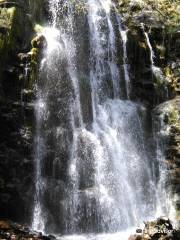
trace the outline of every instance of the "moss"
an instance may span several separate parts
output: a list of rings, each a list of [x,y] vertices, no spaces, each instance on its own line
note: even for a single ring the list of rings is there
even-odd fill
[[[174,125],[178,125],[179,123],[180,118],[179,120],[180,116],[179,118],[180,115],[180,110],[179,110],[174,107],[173,107],[170,112],[169,115],[169,123]]]
[[[36,82],[38,74],[39,62],[39,58],[40,52],[38,48],[32,48],[31,53],[31,72],[30,77],[29,88],[32,89],[35,82]]]
[[[180,229],[180,210],[177,210],[176,213],[176,218],[178,222],[179,226]]]
[[[140,41],[139,44],[140,48],[148,49],[147,48],[147,44],[144,42]]]
[[[37,80],[38,76],[39,66],[40,61],[43,48],[46,46],[46,40],[44,36],[43,35],[39,35],[34,38],[33,38],[31,42],[32,48],[30,53],[31,55],[31,70],[30,79],[29,88],[32,89],[33,89],[34,84]]]
[[[169,24],[170,25],[166,25],[165,28],[166,33],[170,35],[173,35],[179,32],[179,25]]]
[[[9,36],[8,38],[9,52],[10,50],[12,55],[15,52],[19,42],[22,37],[23,30],[22,25],[20,21],[21,20],[23,19],[22,13],[18,8],[14,7],[10,8],[12,9],[8,9],[9,14],[10,12],[11,20],[11,26]]]
[[[12,58],[18,51],[22,44],[22,38],[24,31],[23,21],[24,19],[24,14],[21,9],[20,9],[16,7],[13,7],[9,8],[4,8],[0,10],[0,26],[5,28],[6,30],[5,34],[0,33],[0,60],[2,64],[3,62],[4,64],[7,60]],[[0,71],[1,73],[3,69],[3,65],[1,64],[1,68]]]
[[[170,101],[165,103],[167,104],[166,106],[163,110],[162,108],[162,112],[164,112],[165,120],[166,124],[170,127],[172,127],[178,129],[179,129],[180,125],[180,107],[179,109],[180,104],[180,100],[177,96],[174,100],[170,100]]]
[[[44,36],[42,35],[38,35],[38,36],[34,38],[31,42],[31,44],[33,48],[37,48],[40,49],[44,47],[46,41]]]
[[[180,80],[179,69],[174,70],[169,66],[168,66],[164,68],[164,72],[166,77],[174,92],[176,92],[180,91],[180,86],[179,84]]]
[[[26,9],[23,9],[15,5],[14,6],[7,8],[0,8],[0,26],[3,30],[3,34],[1,31],[0,34],[0,63],[1,61],[0,70],[0,78],[1,78],[3,70],[7,64],[8,63],[12,63],[10,62],[16,61],[17,55],[20,51],[23,51],[29,47],[30,45],[31,34],[33,33],[33,23],[29,17],[30,16],[26,14]]]
[[[34,29],[35,32],[38,33],[38,34],[43,32],[44,27],[39,24],[35,24]]]
[[[0,59],[3,64],[2,57],[4,61],[5,58],[6,60],[6,52],[8,43],[7,39],[8,41],[8,35],[10,31],[11,23],[11,16],[9,12],[8,14],[8,9],[4,8],[0,9],[0,26],[8,31],[4,34],[1,33],[0,36]]]
[[[164,46],[160,45],[156,45],[156,50],[158,55],[161,60],[164,59],[165,59],[166,49]]]
[[[0,69],[0,76],[7,62],[12,62],[16,57],[19,51],[22,51],[22,49],[26,49],[30,43],[31,33],[33,33],[33,29],[36,21],[42,19],[43,12],[44,6],[44,1],[35,1],[30,0],[27,5],[25,10],[21,8],[17,5],[12,3],[12,7],[4,8],[0,8],[0,26],[4,33],[0,32],[0,60],[1,64]],[[33,67],[37,65],[38,59],[38,50],[32,50],[32,59],[31,63]],[[40,41],[33,42],[41,45],[41,38]],[[29,7],[30,15],[26,14]],[[37,25],[36,25],[36,30],[41,28]],[[32,46],[38,48],[40,46]]]
[[[76,11],[78,14],[83,13],[87,11],[87,5],[83,2],[85,1],[78,0],[80,1],[75,0],[71,0],[74,2]]]
[[[149,11],[150,9],[151,11],[151,16],[154,17],[165,26],[171,26],[174,28],[172,29],[177,28],[179,27],[180,19],[180,15],[178,5],[179,7],[179,1],[174,0],[145,0],[143,1],[139,0],[135,1],[125,0],[118,0],[118,10],[125,18],[126,23],[133,22],[134,18],[141,15],[143,11],[144,13]],[[129,16],[129,12],[131,12],[131,16]]]
[[[0,58],[3,57],[4,57],[3,54],[6,44],[6,43],[5,39],[7,38],[1,37],[0,38]]]
[[[37,48],[32,48],[31,53],[31,62],[37,63],[38,61],[38,57],[39,59],[38,55],[39,57],[39,49]]]

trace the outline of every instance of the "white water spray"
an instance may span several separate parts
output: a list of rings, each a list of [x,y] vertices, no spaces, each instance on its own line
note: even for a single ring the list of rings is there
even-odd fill
[[[88,41],[89,45],[88,68],[89,74],[88,83],[90,87],[91,95],[90,103],[93,115],[92,120],[86,125],[83,118],[83,107],[81,82],[79,78],[80,74],[77,62],[81,62],[78,57],[77,26],[75,15],[75,5],[65,0],[49,0],[52,17],[52,27],[48,28],[46,37],[48,45],[40,73],[40,81],[38,85],[37,118],[37,126],[35,151],[36,169],[36,189],[33,225],[35,229],[66,234],[59,239],[67,238],[98,239],[117,239],[121,237],[126,240],[128,230],[139,225],[144,221],[155,217],[158,206],[156,190],[157,186],[153,174],[155,172],[151,150],[146,143],[146,108],[142,105],[129,101],[130,91],[130,81],[128,65],[126,64],[127,56],[126,44],[127,40],[126,30],[123,30],[119,16],[115,13],[119,28],[119,32],[115,31],[115,26],[110,12],[115,10],[110,0],[87,0],[87,25],[89,32]],[[118,68],[116,39],[120,32],[123,44],[124,76],[126,83],[127,100],[122,100],[121,75]]]

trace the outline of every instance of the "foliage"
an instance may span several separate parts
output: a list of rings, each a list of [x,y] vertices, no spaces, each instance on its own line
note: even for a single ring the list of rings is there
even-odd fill
[[[169,25],[173,25],[178,27],[180,23],[180,11],[179,0],[133,0],[118,0],[119,8],[119,10],[123,12],[123,13],[127,13],[130,11],[132,15],[137,13],[141,11],[142,12],[148,10],[146,11],[152,10],[158,15],[161,20],[163,20],[164,24]]]

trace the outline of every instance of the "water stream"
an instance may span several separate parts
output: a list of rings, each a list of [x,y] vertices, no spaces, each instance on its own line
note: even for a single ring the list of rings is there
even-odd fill
[[[155,61],[155,54],[151,43],[150,40],[148,32],[145,31],[144,26],[142,23],[142,29],[143,29],[147,44],[150,51],[150,59],[152,72],[153,76],[157,79],[155,80],[159,82],[158,83],[163,85],[164,94],[162,95],[164,95],[164,99],[168,99],[169,95],[168,89],[165,83],[165,77],[160,67],[156,66]]]
[[[156,190],[157,182],[154,176],[155,161],[150,142],[147,145],[147,131],[146,127],[147,111],[143,105],[130,101],[130,80],[126,49],[127,31],[122,27],[120,17],[110,0],[89,0],[84,2],[87,12],[86,17],[88,32],[83,41],[87,41],[89,47],[86,59],[79,58],[80,50],[83,46],[77,35],[79,27],[76,16],[76,2],[65,0],[49,0],[49,6],[52,18],[49,27],[44,29],[44,34],[47,40],[47,45],[41,65],[37,94],[36,111],[36,127],[35,150],[36,174],[35,178],[36,188],[33,217],[33,228],[41,231],[62,234],[61,239],[127,239],[129,229],[139,226],[144,221],[155,217],[158,206]],[[123,73],[119,68],[117,44],[119,37],[122,43]],[[87,61],[88,73],[83,81],[79,76],[86,75],[79,70],[79,66],[83,65]],[[91,118],[87,122],[84,118],[87,108],[91,109]],[[121,88],[123,80],[126,87]],[[86,82],[87,88],[81,88]],[[82,92],[86,99],[82,101]]]

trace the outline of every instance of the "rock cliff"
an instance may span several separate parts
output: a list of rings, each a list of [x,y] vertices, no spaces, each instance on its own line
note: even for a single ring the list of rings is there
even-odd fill
[[[32,193],[33,191],[33,142],[34,120],[34,111],[33,107],[34,93],[34,82],[33,73],[35,68],[33,65],[34,54],[29,53],[32,47],[30,42],[35,35],[35,25],[43,22],[46,14],[45,9],[45,2],[33,0],[28,1],[22,0],[7,1],[1,0],[0,3],[0,126],[1,124],[0,133],[0,213],[1,217],[6,217],[15,220],[24,221],[28,222],[32,205],[33,197]]]

